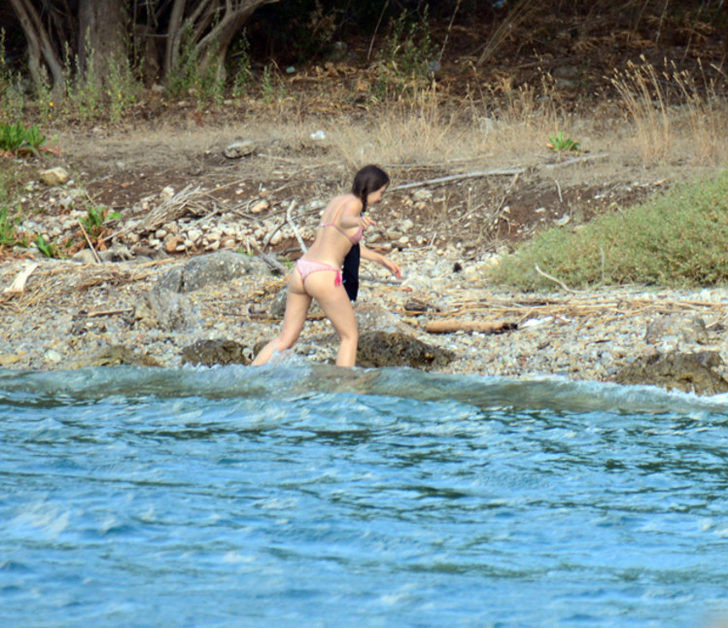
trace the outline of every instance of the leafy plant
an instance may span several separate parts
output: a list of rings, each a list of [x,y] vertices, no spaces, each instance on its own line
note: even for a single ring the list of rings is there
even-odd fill
[[[435,47],[431,41],[428,14],[426,10],[424,16],[418,21],[413,19],[407,12],[403,12],[399,17],[392,21],[389,33],[385,40],[377,66],[378,80],[377,84],[378,90],[382,95],[390,94],[397,96],[404,94],[410,94],[417,89],[427,85],[436,60]]]
[[[56,246],[52,243],[45,240],[42,235],[38,234],[34,242],[36,246],[42,255],[49,258],[57,257],[57,250]]]
[[[0,126],[0,151],[6,151],[16,155],[26,152],[30,152],[37,155],[39,147],[45,143],[45,137],[40,132],[36,124],[26,128],[20,123],[13,124],[3,123]]]
[[[579,151],[579,143],[569,137],[565,137],[561,131],[556,134],[549,136],[549,141],[546,145],[549,149],[555,152],[575,151]]]
[[[245,30],[234,44],[231,56],[233,60],[231,73],[233,78],[232,85],[232,94],[234,98],[240,98],[248,89],[252,80],[252,63],[250,55],[250,47]]]
[[[0,248],[7,246],[13,246],[18,243],[18,238],[15,230],[19,221],[18,218],[13,219],[8,216],[9,210],[8,206],[2,205],[0,208]]]
[[[104,227],[104,223],[108,220],[118,220],[122,216],[117,212],[113,212],[109,213],[105,207],[101,206],[92,206],[87,208],[87,214],[85,218],[81,218],[80,221],[86,230],[90,238],[96,239],[102,234]]]

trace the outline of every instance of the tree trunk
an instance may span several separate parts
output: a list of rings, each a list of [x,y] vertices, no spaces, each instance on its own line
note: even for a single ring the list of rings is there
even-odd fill
[[[54,48],[49,35],[38,13],[30,0],[10,0],[11,5],[17,15],[28,44],[29,56],[29,68],[34,85],[40,85],[46,79],[41,70],[43,64],[41,58],[48,67],[53,83],[54,90],[61,89],[65,82],[63,67],[58,51]]]
[[[94,77],[100,85],[104,85],[108,82],[109,72],[114,64],[125,63],[127,59],[126,48],[126,34],[127,4],[125,0],[79,0],[79,59],[81,72],[85,75]]]
[[[186,0],[174,0],[168,27],[164,69],[165,82],[169,82],[170,74],[175,71],[182,54],[182,47],[186,45],[194,46],[200,65],[200,71],[204,72],[210,68],[215,68],[219,79],[223,76],[225,55],[233,39],[257,8],[263,5],[278,2],[278,0],[199,0],[193,3]],[[185,40],[185,33],[192,37],[192,41]]]

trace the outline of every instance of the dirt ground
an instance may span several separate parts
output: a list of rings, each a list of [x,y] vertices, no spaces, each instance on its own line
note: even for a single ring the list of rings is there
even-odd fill
[[[622,152],[577,153],[557,155],[540,146],[519,156],[470,155],[437,163],[380,163],[389,172],[393,185],[373,217],[382,225],[393,225],[408,217],[415,225],[409,233],[414,246],[458,247],[466,260],[497,251],[509,250],[541,229],[555,224],[577,226],[604,212],[620,211],[642,200],[674,181],[689,175],[700,168],[672,163],[647,169],[634,160],[625,160]],[[195,128],[171,127],[160,130],[145,128],[127,131],[60,132],[57,137],[61,155],[44,157],[42,162],[26,162],[24,176],[31,179],[39,168],[62,164],[86,191],[91,202],[125,214],[146,198],[157,198],[164,187],[179,191],[189,185],[205,190],[214,207],[248,209],[254,201],[264,198],[271,204],[268,212],[283,212],[292,199],[300,208],[348,189],[355,167],[350,158],[335,147],[304,138],[293,142],[267,138],[253,122],[231,126],[212,123]],[[64,214],[57,190],[42,188],[24,196],[27,209],[52,214]],[[229,143],[253,136],[256,153],[239,159],[227,159],[222,153]],[[289,238],[273,248],[278,255],[296,257],[297,243]]]

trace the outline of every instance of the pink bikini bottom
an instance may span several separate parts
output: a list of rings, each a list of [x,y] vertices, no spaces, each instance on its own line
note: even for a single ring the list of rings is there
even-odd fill
[[[342,285],[342,279],[340,270],[328,264],[321,262],[299,258],[296,264],[296,268],[301,276],[304,285],[307,277],[314,272],[325,271],[334,271],[336,274],[334,285],[338,286]]]

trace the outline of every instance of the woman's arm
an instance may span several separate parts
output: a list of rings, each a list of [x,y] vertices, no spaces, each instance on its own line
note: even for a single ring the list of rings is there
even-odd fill
[[[346,204],[342,212],[339,222],[340,226],[345,229],[353,228],[361,226],[364,229],[376,224],[369,216],[361,214],[362,208],[362,204],[360,200],[352,197],[352,200]]]
[[[399,279],[402,275],[400,267],[386,257],[368,248],[360,243],[360,253],[363,258],[379,263],[395,275]]]

